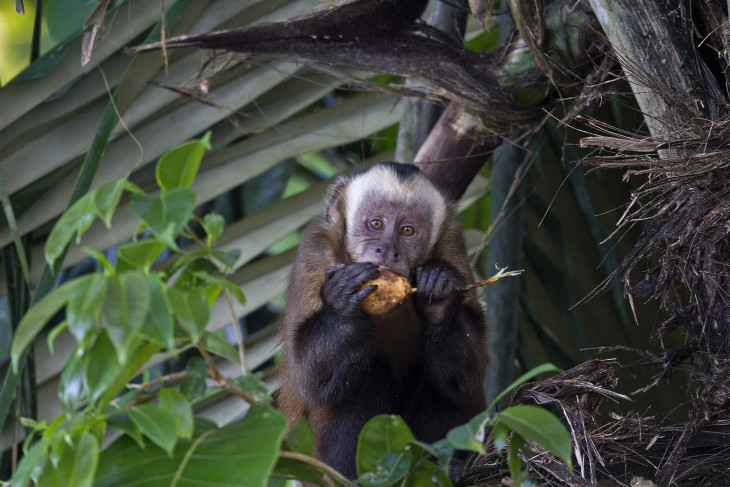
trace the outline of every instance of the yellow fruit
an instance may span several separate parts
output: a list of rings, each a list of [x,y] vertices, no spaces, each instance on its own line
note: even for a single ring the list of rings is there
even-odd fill
[[[373,315],[380,315],[386,313],[405,300],[406,297],[414,291],[409,281],[405,278],[386,269],[380,268],[381,275],[376,279],[366,282],[363,287],[371,285],[378,285],[377,289],[362,301],[362,309],[367,313]]]

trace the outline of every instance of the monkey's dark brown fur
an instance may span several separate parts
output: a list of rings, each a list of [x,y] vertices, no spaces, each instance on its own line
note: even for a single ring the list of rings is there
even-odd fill
[[[354,258],[345,249],[363,222],[347,222],[347,204],[352,202],[353,181],[363,175],[343,176],[334,184],[327,199],[325,214],[313,221],[304,232],[288,289],[288,300],[283,322],[284,355],[280,364],[281,390],[278,400],[280,408],[291,423],[303,415],[311,422],[315,433],[317,457],[351,478],[355,478],[355,452],[359,431],[368,419],[378,414],[400,414],[419,440],[430,442],[443,438],[450,429],[467,421],[484,409],[483,378],[487,363],[485,319],[482,308],[473,291],[448,293],[447,289],[474,281],[463,237],[452,205],[445,202],[415,166],[386,164],[374,167],[379,176],[371,180],[401,187],[394,193],[369,181],[364,197],[356,200],[378,212],[383,208],[393,208],[402,213],[401,203],[387,202],[390,196],[417,193],[418,209],[439,217],[438,208],[422,208],[425,202],[444,210],[439,222],[416,222],[422,239],[428,235],[422,227],[434,224],[434,235],[424,253],[408,254],[408,276],[420,291],[383,316],[368,316],[359,309],[359,301],[372,290],[359,290],[364,282],[379,274],[374,265],[362,260],[385,266],[403,264],[395,261],[410,251],[398,247],[405,238],[399,234],[391,247],[386,243],[377,247],[377,253]],[[351,208],[350,215],[361,215]],[[390,222],[390,214],[383,221]]]

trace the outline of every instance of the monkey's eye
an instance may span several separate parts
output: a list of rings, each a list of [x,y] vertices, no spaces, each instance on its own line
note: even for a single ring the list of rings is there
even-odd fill
[[[376,230],[382,230],[384,226],[384,224],[382,220],[378,219],[371,219],[368,224],[371,229]]]
[[[415,228],[411,226],[406,225],[401,228],[401,233],[405,236],[411,236],[415,234]]]

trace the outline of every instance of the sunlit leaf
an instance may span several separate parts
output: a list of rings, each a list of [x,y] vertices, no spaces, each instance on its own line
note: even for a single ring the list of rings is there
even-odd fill
[[[202,139],[186,142],[179,145],[170,150],[160,157],[156,167],[156,176],[158,184],[164,192],[181,187],[189,187],[193,182],[203,155],[206,149],[210,149],[210,132],[206,132]]]

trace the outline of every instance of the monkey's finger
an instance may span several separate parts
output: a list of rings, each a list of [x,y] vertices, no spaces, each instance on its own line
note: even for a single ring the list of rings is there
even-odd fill
[[[362,289],[354,295],[355,300],[359,303],[366,297],[376,291],[378,287],[377,285],[368,285]]]
[[[443,298],[447,296],[456,285],[457,279],[455,275],[447,269],[436,267],[423,267],[417,274],[417,282],[418,292],[433,298]]]
[[[336,272],[344,268],[345,264],[344,263],[340,263],[327,269],[325,275],[326,279],[328,280],[332,278]]]
[[[345,279],[348,287],[354,290],[359,288],[367,281],[374,279],[380,275],[380,272],[375,264],[369,263],[356,263],[343,270],[341,274],[343,279]]]

